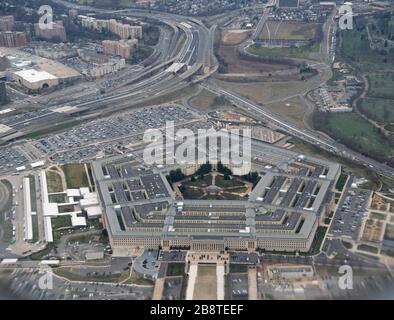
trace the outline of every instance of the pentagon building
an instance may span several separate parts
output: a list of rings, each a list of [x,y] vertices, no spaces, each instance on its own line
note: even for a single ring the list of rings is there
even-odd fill
[[[189,175],[198,169],[198,165],[145,166],[141,158],[142,151],[136,151],[132,154],[97,160],[93,164],[93,172],[101,203],[104,210],[104,222],[115,255],[130,255],[132,250],[137,248],[185,249],[211,251],[236,250],[244,251],[265,250],[308,252],[314,239],[318,225],[330,211],[334,204],[333,189],[342,169],[338,164],[297,154],[291,151],[261,143],[253,142],[252,147],[253,156],[251,170],[258,172],[261,178],[246,198],[239,200],[188,200],[176,195],[166,177],[170,170],[180,168],[184,173]]]

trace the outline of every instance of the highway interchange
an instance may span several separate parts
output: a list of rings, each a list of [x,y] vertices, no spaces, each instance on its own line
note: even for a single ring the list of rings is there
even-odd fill
[[[277,128],[306,142],[342,157],[348,159],[386,176],[394,176],[393,169],[385,164],[376,161],[352,150],[328,137],[310,129],[300,129],[295,125],[284,120],[278,115],[268,111],[263,106],[230,91],[218,87],[208,78],[218,69],[218,62],[213,52],[214,37],[216,24],[209,29],[197,19],[159,12],[148,12],[140,9],[111,11],[76,5],[60,0],[54,1],[73,8],[101,13],[108,13],[121,16],[127,16],[154,20],[167,27],[156,48],[153,61],[148,65],[131,74],[127,82],[113,88],[102,94],[92,94],[88,92],[79,96],[77,101],[68,104],[78,109],[72,117],[57,114],[53,106],[43,110],[43,114],[33,117],[29,117],[16,124],[21,127],[26,127],[27,123],[32,130],[38,130],[39,126],[51,123],[51,118],[56,117],[56,123],[68,122],[78,119],[93,118],[104,114],[116,112],[157,97],[186,88],[193,82],[216,94],[223,95],[236,106]],[[325,59],[325,63],[321,63],[323,68],[330,68],[329,59]],[[184,66],[180,71],[174,72],[179,67]],[[330,48],[326,47],[324,51],[328,53]],[[331,21],[330,29],[335,21]],[[331,33],[326,33],[327,38]]]

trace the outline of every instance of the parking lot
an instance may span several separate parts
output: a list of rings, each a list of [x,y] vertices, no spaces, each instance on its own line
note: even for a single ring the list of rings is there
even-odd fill
[[[331,226],[330,233],[335,236],[340,237],[344,237],[351,238],[353,241],[358,239],[363,220],[368,214],[366,209],[371,192],[364,190],[360,190],[356,188],[346,188],[339,204],[337,211],[334,216],[334,219]]]
[[[50,272],[40,272],[39,269],[17,269],[10,277],[9,286],[7,289],[9,294],[11,294],[15,297],[27,299],[53,300],[54,299],[77,300],[85,300],[89,299],[102,300],[116,299],[133,300],[140,300],[150,298],[152,294],[152,287],[137,287],[132,285],[120,284],[90,283],[71,282],[54,276],[50,278],[51,280],[47,282],[48,288],[44,289],[40,288],[39,284],[40,278],[46,275],[50,276]]]
[[[229,291],[228,289],[230,299],[235,300],[247,300],[248,298],[248,275],[246,274],[229,274]]]

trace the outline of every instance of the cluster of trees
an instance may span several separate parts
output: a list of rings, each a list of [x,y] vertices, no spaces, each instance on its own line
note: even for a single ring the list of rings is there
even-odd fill
[[[257,184],[260,179],[260,177],[258,173],[256,172],[250,172],[247,174],[242,176],[243,179],[251,183],[253,183],[253,187],[254,186]]]
[[[157,26],[149,25],[145,27],[143,27],[143,35],[142,39],[143,39],[145,45],[153,46],[157,44],[159,40],[160,34],[160,30]]]
[[[210,173],[212,169],[212,165],[208,162],[206,163],[201,165],[199,169],[196,172],[197,175],[204,175]]]
[[[171,172],[166,177],[169,182],[169,183],[173,183],[178,182],[182,180],[186,177],[182,172],[181,169],[177,168],[179,169],[169,171]]]
[[[144,45],[137,45],[137,48],[134,53],[132,57],[128,62],[132,64],[137,64],[143,61],[152,55],[154,49],[148,46]]]
[[[223,174],[226,180],[226,177],[227,175],[229,179],[229,177],[232,173],[232,171],[221,163],[220,161],[217,165],[217,170],[218,172]]]

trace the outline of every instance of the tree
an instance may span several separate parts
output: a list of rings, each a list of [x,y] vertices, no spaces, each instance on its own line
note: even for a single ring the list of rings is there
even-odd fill
[[[174,183],[182,180],[186,177],[185,176],[182,172],[181,169],[177,168],[179,169],[173,170],[172,169],[167,177],[167,179],[170,183]]]
[[[180,185],[179,187],[179,191],[183,194],[186,190],[186,187],[184,185]]]
[[[224,175],[231,175],[232,173],[232,171],[221,163],[222,162],[218,162],[217,166],[217,170],[218,172],[223,174]]]
[[[210,173],[212,169],[212,165],[208,162],[206,163],[201,165],[199,169],[197,170],[196,174],[200,175],[204,175]]]

